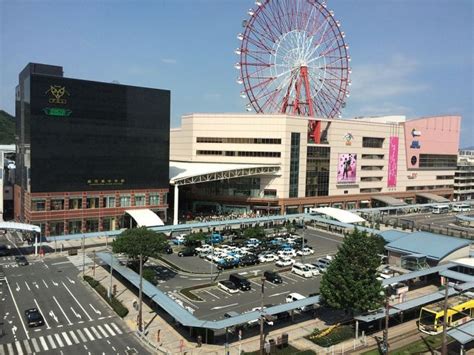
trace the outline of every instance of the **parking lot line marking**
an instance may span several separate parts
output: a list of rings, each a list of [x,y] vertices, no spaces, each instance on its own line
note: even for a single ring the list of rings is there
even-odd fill
[[[14,352],[13,347],[11,343],[8,343],[7,346],[8,354],[14,354]]]
[[[77,337],[73,331],[69,331],[69,334],[72,339],[74,343],[79,344],[80,342],[80,341]]]
[[[258,287],[262,287],[260,286],[262,285],[254,281],[249,279],[248,281],[258,286]]]
[[[46,315],[45,314],[40,307],[35,298],[34,301],[34,302],[41,313],[42,315]],[[43,317],[44,321],[47,326],[47,329],[51,329],[47,320],[46,317]]]
[[[103,329],[101,325],[97,325],[97,326],[100,331],[106,338],[109,337],[109,334]]]
[[[23,355],[23,348],[22,350],[21,345],[19,341],[16,341],[15,344],[17,350],[19,355]]]
[[[281,276],[293,282],[294,284],[294,282],[298,282],[298,280],[291,278],[285,275],[281,274]]]
[[[102,337],[98,331],[93,327],[95,326],[92,326],[90,327],[94,334],[98,339],[102,339]]]
[[[115,336],[116,334],[108,324],[104,324],[104,326],[109,332],[112,336]]]
[[[53,340],[52,336],[51,335],[47,335],[47,338],[50,344],[52,349],[56,349],[57,347]]]
[[[225,291],[220,288],[219,289],[218,287],[214,289],[217,290],[223,293],[226,297],[226,299],[228,295],[229,297],[229,293]]]
[[[32,344],[35,352],[40,352],[41,349],[40,348],[38,344],[36,339],[34,338],[32,339],[31,340]]]
[[[113,321],[110,325],[115,329],[118,334],[122,334],[122,332],[120,328],[119,328]]]
[[[42,279],[43,282],[46,288],[50,288],[49,287],[44,279]]]
[[[25,281],[24,281],[26,286],[29,292],[30,290],[31,292],[31,290],[27,282]]]
[[[17,304],[12,291],[7,277],[5,277],[5,281],[7,285],[13,301],[19,317],[23,326],[27,339],[30,339],[27,329],[23,320],[23,316],[21,315]]]
[[[57,334],[54,334],[55,337],[57,342],[58,342],[59,347],[63,347],[64,346],[64,342],[63,344],[61,337],[60,338],[59,334],[55,333]]]
[[[78,329],[76,330],[79,335],[79,336],[83,342],[87,342],[88,341],[87,339],[82,332],[81,329]]]
[[[63,332],[61,333],[67,344],[67,345],[71,346],[69,345],[72,345],[72,343],[68,336],[66,332]]]
[[[66,289],[73,298],[83,311],[89,319],[91,322],[92,320],[92,319],[83,307],[72,293],[69,289],[64,283],[65,282],[61,282]]]
[[[29,344],[27,339],[24,339],[23,342],[25,348],[27,352],[27,354],[31,354],[32,353],[31,348]]]
[[[70,325],[72,325],[72,323],[68,317],[67,316],[63,309],[57,300],[55,296],[53,296],[54,301],[55,301],[59,308],[62,312],[69,324]]]
[[[91,341],[94,341],[95,340],[91,333],[88,329],[89,328],[84,328],[84,330],[86,334]]]
[[[217,296],[207,290],[205,290],[203,291],[214,297],[218,299],[219,299],[221,298]]]
[[[268,297],[274,297],[286,294],[291,292],[289,289],[288,291],[284,291],[284,292],[277,293],[267,296]]]
[[[49,350],[48,346],[43,336],[40,336],[39,339],[42,346],[45,351]]]

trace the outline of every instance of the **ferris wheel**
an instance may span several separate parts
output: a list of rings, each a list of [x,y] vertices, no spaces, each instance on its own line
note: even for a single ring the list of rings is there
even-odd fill
[[[255,2],[257,8],[248,10],[249,19],[243,21],[244,31],[236,36],[242,43],[235,53],[239,55],[239,62],[234,65],[240,72],[237,82],[244,86],[239,95],[249,101],[245,110],[260,113],[285,113],[313,117],[332,118],[341,117],[341,111],[349,94],[348,88],[350,84],[349,75],[352,71],[349,67],[348,45],[344,41],[345,34],[340,29],[340,23],[334,19],[334,13],[327,9],[325,2],[321,0],[266,0]],[[320,121],[310,120],[308,137],[316,143],[320,143]]]

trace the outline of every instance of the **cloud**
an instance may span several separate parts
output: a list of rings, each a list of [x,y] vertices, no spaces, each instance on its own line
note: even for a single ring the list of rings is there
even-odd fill
[[[414,79],[416,73],[419,66],[417,61],[400,54],[396,54],[390,58],[387,63],[379,63],[357,66],[353,68],[353,73],[351,76],[352,85],[351,90],[351,101],[357,102],[361,101],[366,102],[373,100],[377,100],[422,92],[430,89],[429,86]]]
[[[161,58],[161,62],[165,63],[166,64],[176,64],[177,62],[177,60],[173,58]]]

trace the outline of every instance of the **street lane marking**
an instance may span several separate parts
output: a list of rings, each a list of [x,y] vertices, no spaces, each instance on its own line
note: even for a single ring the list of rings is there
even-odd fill
[[[234,306],[238,305],[238,303],[234,303],[232,304],[221,306],[217,306],[210,309],[212,310],[216,310],[225,308]]]
[[[71,337],[76,344],[79,344],[80,342],[79,340],[73,331],[69,331],[69,333]]]
[[[11,343],[9,343],[7,344],[8,354],[14,354],[14,352],[13,347]]]
[[[258,286],[259,287],[261,287],[261,282],[260,284],[252,280],[247,280],[254,284]]]
[[[95,326],[92,326],[90,327],[94,334],[98,339],[102,339],[102,337],[99,333],[94,327]]]
[[[214,297],[218,299],[219,299],[221,298],[213,294],[207,290],[205,290],[203,291]]]
[[[16,341],[15,344],[17,350],[19,355],[23,355],[23,348],[22,350],[21,345],[19,341]]]
[[[65,282],[61,282],[66,289],[73,298],[83,311],[89,319],[91,322],[92,320],[92,319],[83,307],[72,293],[69,289],[64,283]]]
[[[36,339],[34,338],[32,339],[31,340],[34,350],[34,352],[40,352],[41,349],[40,348],[38,344]]]
[[[291,278],[285,275],[281,274],[281,276],[293,282],[298,282],[298,280]]]
[[[85,328],[83,329],[88,337],[91,341],[95,340],[91,333],[90,332],[87,328]]]
[[[56,349],[57,348],[56,344],[55,344],[53,339],[51,335],[47,335],[47,338],[50,344],[52,349]]]
[[[83,342],[87,342],[88,341],[80,329],[77,329],[78,334],[81,339]]]
[[[72,323],[69,319],[61,306],[55,296],[53,296],[53,298],[56,303],[61,311],[65,317],[69,324],[70,325],[72,325]]]
[[[120,328],[113,322],[112,321],[111,325],[116,331],[118,334],[122,334],[122,332]]]
[[[30,290],[31,292],[31,290],[27,282],[25,281],[24,281],[26,286],[29,292]]]
[[[282,292],[270,295],[267,297],[274,297],[286,294],[292,292],[290,291],[284,291],[286,292]]]
[[[31,348],[29,344],[27,339],[24,339],[23,342],[24,346],[26,350],[27,354],[31,354],[32,353]]]
[[[55,333],[57,334],[54,334],[55,337],[60,347],[64,347],[64,343],[62,341],[61,336],[60,338],[59,334]]]
[[[110,336],[109,335],[101,326],[102,325],[97,325],[97,326],[100,331],[106,338]]]
[[[64,261],[62,262],[58,262],[50,264],[53,265],[51,266],[56,265],[67,264],[71,262],[69,261]]]
[[[13,301],[19,317],[23,326],[27,339],[30,339],[27,329],[23,320],[23,316],[21,315],[19,311],[18,306],[14,297],[7,278],[5,276],[5,280],[7,285]]]
[[[43,336],[40,336],[39,339],[42,346],[45,351],[49,350],[48,346]]]
[[[116,334],[108,324],[104,324],[104,326],[109,332],[112,336],[115,336]]]
[[[72,343],[68,336],[66,332],[62,332],[61,334],[65,340],[68,346],[69,344],[69,346],[72,345]]]
[[[35,298],[34,301],[34,302],[41,313],[42,315],[46,315],[45,314],[43,311],[40,307]],[[47,329],[51,329],[47,320],[46,317],[43,317],[45,322],[47,326]]]
[[[49,287],[44,279],[42,280],[46,288],[50,288]]]

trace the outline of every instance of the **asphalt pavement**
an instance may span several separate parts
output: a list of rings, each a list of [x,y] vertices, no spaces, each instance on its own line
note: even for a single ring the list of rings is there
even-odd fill
[[[148,354],[118,316],[100,300],[98,295],[82,283],[79,276],[83,257],[63,257],[43,259],[29,258],[30,264],[26,266],[17,266],[13,256],[0,257],[0,265],[3,270],[5,277],[0,286],[1,298],[0,314],[1,318],[0,354],[29,354],[33,353],[60,354],[67,352],[74,354],[130,354],[135,353]],[[45,325],[29,329],[23,312],[30,308],[38,308],[44,318]],[[12,254],[17,251],[12,245]]]

